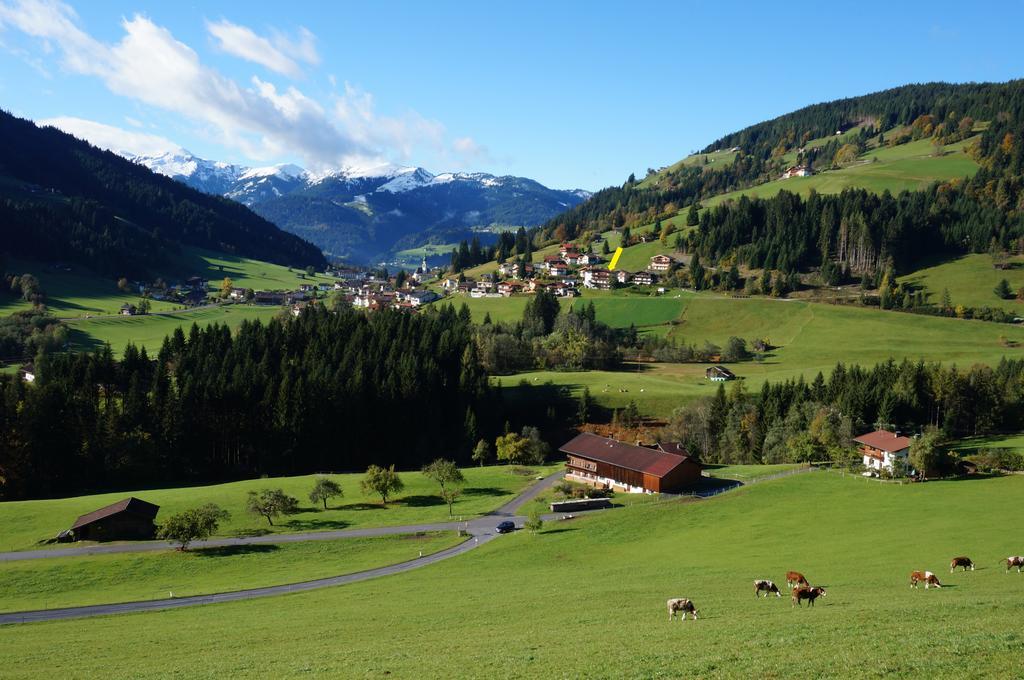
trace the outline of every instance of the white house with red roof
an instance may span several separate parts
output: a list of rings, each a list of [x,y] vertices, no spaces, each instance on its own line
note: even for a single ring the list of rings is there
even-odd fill
[[[894,460],[899,459],[907,461],[910,449],[911,439],[896,432],[885,430],[878,430],[856,437],[853,441],[860,445],[859,449],[863,456],[864,465],[870,470],[879,471],[883,469],[892,470]]]

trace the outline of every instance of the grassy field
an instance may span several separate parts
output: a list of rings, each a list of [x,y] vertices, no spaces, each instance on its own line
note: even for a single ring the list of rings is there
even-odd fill
[[[617,292],[586,290],[580,298],[561,298],[560,303],[564,310],[574,306],[578,309],[584,305],[594,304],[597,319],[614,327],[628,327],[631,323],[640,328],[667,324],[680,316],[686,304],[686,299],[683,294],[676,292],[662,296],[655,296],[652,291],[621,291]],[[471,298],[462,294],[445,299],[440,304],[453,304],[458,308],[465,303],[471,311],[474,322],[480,323],[488,313],[494,322],[512,322],[520,320],[527,302],[533,297],[529,295],[519,295],[508,298]]]
[[[1021,550],[1021,536],[993,518],[1016,504],[1024,490],[1024,478],[1013,477],[904,486],[869,483],[856,477],[811,473],[758,484],[705,501],[638,505],[568,522],[550,523],[545,532],[508,535],[457,558],[401,575],[313,593],[173,611],[18,626],[2,631],[0,650],[8,677],[279,677],[310,676],[450,678],[539,677],[643,678],[708,677],[1012,677],[1019,673],[1024,644],[1019,625],[1024,613],[1024,576],[1005,574],[998,561]],[[829,592],[814,608],[792,608],[787,598],[754,599],[751,582],[757,577],[781,581],[794,568]],[[700,609],[700,621],[668,622],[665,607],[667,597],[690,597]],[[907,576],[912,569],[932,569],[947,586],[940,590],[909,589]],[[953,555],[971,555],[979,570],[951,575],[944,569]],[[87,654],[54,654],[55,639],[66,649],[91,651]]]
[[[751,341],[763,337],[776,347],[761,361],[744,362],[730,366],[751,391],[757,390],[765,380],[776,381],[805,376],[809,381],[820,371],[827,375],[838,361],[869,366],[894,358],[922,359],[966,366],[976,363],[996,364],[1003,357],[1024,357],[1024,327],[1012,325],[924,316],[859,307],[759,298],[733,299],[707,294],[682,293],[680,299],[662,298],[682,304],[682,312],[669,335],[701,347],[707,340],[722,346],[731,335]],[[688,399],[711,395],[718,388],[704,379],[704,364],[654,364],[628,366],[622,371],[557,372],[543,371],[499,378],[513,399],[528,394],[518,387],[521,379],[529,383],[551,382],[568,386],[575,395],[587,385],[598,404],[607,408],[621,408],[634,399],[646,415],[664,417]],[[1000,342],[1003,337],[1017,346],[1005,346]]]
[[[318,274],[309,277],[304,271],[253,259],[228,255],[197,249],[186,249],[177,266],[179,270],[192,272],[209,280],[212,288],[217,289],[221,281],[226,277],[231,278],[234,286],[264,290],[296,290],[301,283],[334,282],[333,278]]]
[[[335,576],[416,559],[421,550],[424,556],[452,546],[463,540],[454,533],[427,533],[366,538],[194,549],[184,553],[172,549],[156,552],[97,555],[0,563],[0,611],[4,612],[159,599],[166,599],[170,593],[182,597],[291,583]]]
[[[985,449],[1002,449],[1024,453],[1024,433],[1016,433],[1018,434],[997,435],[981,437],[970,437],[954,443],[950,448],[965,456],[973,454]]]
[[[4,268],[6,272],[18,275],[32,273],[40,282],[41,287],[47,296],[46,303],[52,314],[61,318],[81,317],[91,315],[117,314],[123,304],[137,304],[141,297],[137,294],[127,294],[118,289],[116,280],[102,277],[77,267],[68,272],[51,265],[25,259],[5,259]],[[0,316],[31,308],[30,304],[4,291],[0,297]],[[182,306],[153,300],[151,304],[152,311],[163,311],[183,308]]]
[[[952,304],[970,307],[997,307],[1024,317],[1024,302],[1016,300],[1001,300],[992,292],[1000,280],[1006,278],[1014,293],[1024,286],[1024,256],[1017,256],[1010,259],[1012,268],[1006,271],[993,268],[992,259],[988,254],[972,254],[926,267],[898,279],[915,286],[925,286],[930,294],[929,303],[940,304],[943,290],[948,288]]]
[[[137,304],[141,296],[135,293],[126,294],[118,289],[115,278],[103,277],[76,265],[68,271],[54,265],[28,260],[11,258],[4,261],[4,270],[13,274],[31,273],[36,276],[47,295],[47,306],[56,317],[67,318],[117,314],[124,303]],[[302,271],[251,259],[219,254],[196,249],[186,249],[175,264],[175,270],[207,278],[215,289],[225,277],[231,278],[235,286],[266,290],[283,289],[294,290],[300,283],[321,282],[333,282],[332,278],[320,275],[309,277]],[[29,304],[5,293],[0,299],[0,316],[29,308]],[[181,305],[152,300],[151,311],[162,311],[184,309]],[[169,282],[174,278],[166,277]]]
[[[770,197],[782,189],[806,196],[813,189],[820,193],[838,193],[849,187],[863,188],[878,193],[887,190],[893,193],[924,188],[932,183],[972,175],[979,167],[963,150],[970,140],[955,143],[944,147],[944,156],[934,156],[931,141],[926,139],[894,147],[867,151],[858,163],[841,169],[822,172],[811,176],[772,181],[752,188],[721,194],[702,202],[706,208],[743,195],[754,197]]]
[[[402,472],[400,476],[406,488],[384,508],[377,497],[363,495],[359,485],[362,474],[343,474],[330,476],[341,485],[345,495],[332,501],[327,511],[308,502],[308,494],[313,485],[315,475],[249,480],[209,486],[120,492],[60,499],[0,502],[0,526],[6,527],[0,539],[0,550],[7,551],[37,547],[37,541],[54,537],[60,530],[68,528],[78,516],[133,495],[161,506],[158,522],[184,509],[212,502],[231,512],[231,519],[221,524],[220,536],[254,535],[435,522],[449,520],[447,507],[438,494],[437,485],[418,472]],[[558,466],[553,465],[530,468],[532,474],[519,474],[507,465],[465,469],[466,484],[454,507],[454,515],[468,518],[483,515],[511,499],[530,484],[537,475],[546,475]],[[277,519],[272,527],[262,518],[246,513],[245,506],[248,490],[279,488],[300,500],[300,512]]]
[[[164,339],[180,326],[186,333],[194,322],[201,327],[214,323],[222,323],[236,329],[244,320],[261,320],[266,322],[282,312],[281,307],[245,305],[228,305],[219,307],[190,310],[167,314],[127,317],[122,316],[72,320],[67,323],[70,329],[69,340],[73,348],[79,350],[89,350],[108,342],[115,354],[120,355],[129,342],[145,347],[152,354],[158,351]]]

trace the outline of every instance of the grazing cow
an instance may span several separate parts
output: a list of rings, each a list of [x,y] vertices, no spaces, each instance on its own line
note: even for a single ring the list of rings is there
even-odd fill
[[[771,593],[777,594],[777,597],[781,597],[781,593],[779,589],[771,580],[754,580],[755,592],[755,597],[759,597],[761,592],[764,591],[766,599]]]
[[[1008,572],[1011,568],[1016,567],[1019,574],[1024,566],[1024,556],[1011,556],[1006,559],[1006,571]]]
[[[935,575],[935,574],[929,571],[920,571],[916,570],[911,573],[911,588],[917,588],[918,583],[923,582],[926,589],[932,586],[939,588],[943,587]]]
[[[955,557],[951,560],[950,573],[954,572],[955,568],[960,567],[965,571],[969,569],[973,571],[976,568],[973,562],[970,558],[963,556]]]
[[[809,583],[805,577],[801,573],[793,571],[788,571],[786,575],[787,583],[788,587],[793,588],[797,586],[809,587]]]
[[[813,606],[817,597],[826,597],[826,592],[824,588],[818,587],[806,587],[795,587],[792,591],[792,602],[793,606],[799,606],[801,601],[805,599],[809,601],[809,606]]]
[[[670,621],[674,618],[677,612],[682,612],[682,621],[685,621],[688,611],[696,621],[697,617],[697,611],[692,601],[686,598],[673,598],[667,600],[667,605]]]

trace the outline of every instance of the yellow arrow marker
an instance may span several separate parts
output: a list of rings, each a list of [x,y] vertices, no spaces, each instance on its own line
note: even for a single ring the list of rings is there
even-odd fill
[[[615,269],[618,261],[623,251],[623,247],[619,247],[616,249],[608,268],[610,271]]]

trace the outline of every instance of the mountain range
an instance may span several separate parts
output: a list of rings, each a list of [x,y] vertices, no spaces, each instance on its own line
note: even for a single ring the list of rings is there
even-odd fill
[[[328,255],[365,263],[385,260],[396,251],[425,244],[453,243],[477,233],[487,242],[488,228],[535,226],[591,197],[589,192],[581,190],[553,190],[529,178],[460,172],[432,173],[423,168],[388,164],[366,167],[347,167],[317,174],[291,164],[254,168],[203,159],[183,150],[152,156],[132,156],[134,162],[207,193],[220,195],[242,203],[266,219],[322,248]]]

